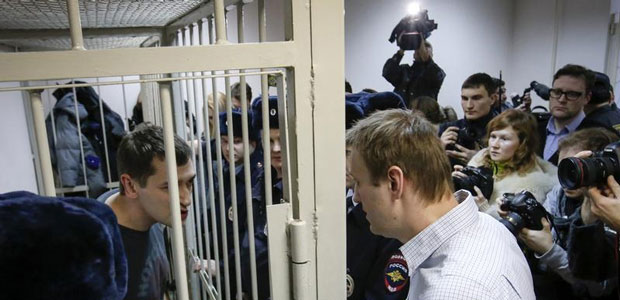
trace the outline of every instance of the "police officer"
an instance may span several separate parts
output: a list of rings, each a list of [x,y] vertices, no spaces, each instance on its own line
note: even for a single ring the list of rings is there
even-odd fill
[[[257,174],[257,181],[253,188],[253,204],[254,238],[256,260],[258,300],[270,299],[270,292],[268,250],[268,235],[265,194],[265,171],[262,167]],[[276,204],[283,202],[282,168],[283,160],[283,155],[281,151],[278,106],[277,97],[273,96],[268,98],[269,116],[269,123],[270,153],[271,163],[272,203]],[[242,247],[242,266],[244,266],[242,274],[242,281],[244,294],[249,298],[253,298],[251,292],[250,257],[249,253],[250,237],[248,233],[243,236]],[[259,132],[263,125],[262,112],[262,98],[258,97],[252,102],[253,126]]]
[[[347,296],[349,300],[357,299],[377,300],[384,299],[397,300],[406,298],[408,289],[408,271],[405,261],[397,249],[402,245],[399,241],[375,235],[370,231],[370,226],[361,205],[357,204],[353,198],[353,191],[355,183],[349,174],[350,166],[350,150],[347,144],[347,182],[347,195],[346,199],[347,215],[347,271],[346,280]],[[384,92],[375,94],[361,93],[346,95],[346,128],[349,129],[354,123],[378,110],[397,108],[405,109],[405,104],[400,96],[392,92]]]
[[[235,276],[234,237],[233,224],[234,220],[233,207],[233,191],[231,190],[230,169],[234,162],[235,190],[239,239],[241,247],[240,252],[243,257],[243,249],[242,240],[247,232],[247,222],[245,174],[244,165],[244,152],[242,132],[242,112],[235,109],[232,113],[232,122],[233,140],[229,140],[228,133],[231,127],[227,120],[227,112],[222,112],[219,116],[221,145],[223,177],[223,187],[227,246],[225,251],[223,250],[222,233],[220,214],[219,187],[218,180],[214,180],[215,210],[219,246],[220,256],[226,255],[229,262],[229,278],[233,295],[236,291]],[[248,119],[250,126],[248,126],[249,154],[250,158],[251,190],[258,183],[260,174],[262,170],[262,161],[263,157],[260,145],[258,133],[252,125],[252,116],[248,113]],[[213,162],[214,176],[218,174],[217,160]],[[233,144],[233,153],[231,157],[229,150],[229,144]],[[220,263],[223,271],[223,259]],[[241,264],[242,270],[245,265]]]

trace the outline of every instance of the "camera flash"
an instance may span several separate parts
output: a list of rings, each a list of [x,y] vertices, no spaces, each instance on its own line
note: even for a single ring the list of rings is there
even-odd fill
[[[409,4],[408,8],[408,12],[410,15],[414,15],[418,13],[420,10],[420,4],[417,2],[413,2]]]

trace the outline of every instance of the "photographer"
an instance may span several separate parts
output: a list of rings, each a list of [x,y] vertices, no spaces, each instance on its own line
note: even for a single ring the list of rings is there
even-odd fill
[[[442,124],[439,128],[439,135],[443,146],[450,159],[452,166],[459,164],[463,165],[468,163],[471,158],[482,148],[487,146],[483,139],[486,133],[486,129],[487,123],[496,115],[492,110],[492,106],[495,101],[493,96],[495,89],[495,84],[491,76],[485,73],[477,73],[468,77],[462,85],[461,94],[461,105],[464,112],[464,118],[456,121]]]
[[[498,218],[497,209],[497,199],[505,193],[516,193],[522,190],[526,190],[532,193],[537,200],[541,201],[557,182],[556,167],[538,157],[535,152],[538,141],[536,134],[536,120],[529,114],[515,109],[511,109],[504,112],[489,122],[486,138],[488,142],[488,147],[478,152],[469,162],[469,166],[476,167],[484,167],[492,170],[494,182],[490,199],[486,199],[481,191],[482,185],[476,188],[478,205],[480,210]],[[466,177],[461,171],[460,166],[455,166],[454,176]]]
[[[571,223],[575,222],[580,216],[580,212],[585,210],[579,206],[586,207],[589,200],[584,193],[584,189],[567,189],[558,184],[547,195],[544,206],[554,223],[553,230],[546,218],[542,220],[543,230],[522,229],[518,235],[520,240],[535,253],[529,256],[535,284],[535,289],[539,299],[562,299],[587,298],[606,299],[612,292],[615,284],[604,278],[597,280],[578,280],[569,267],[569,259],[567,253]],[[599,151],[619,137],[604,129],[598,128],[591,128],[574,132],[559,143],[559,160],[574,156],[579,152],[585,150]],[[596,256],[601,256],[600,247]],[[591,218],[587,217],[587,222],[591,222]],[[591,244],[586,242],[589,248]]]
[[[394,86],[394,92],[398,93],[405,101],[408,105],[414,99],[420,96],[428,96],[437,99],[440,88],[446,75],[444,71],[433,61],[433,52],[432,45],[422,37],[422,41],[419,47],[414,53],[414,61],[412,65],[400,64],[404,54],[405,50],[400,48],[393,57],[388,59],[384,65],[382,74],[384,78]]]

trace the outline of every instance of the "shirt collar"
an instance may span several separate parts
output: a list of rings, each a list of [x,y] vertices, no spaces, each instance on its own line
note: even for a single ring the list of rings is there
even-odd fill
[[[567,130],[569,133],[574,132],[581,123],[585,118],[585,114],[582,110],[572,121],[565,126],[565,128],[559,131],[555,128],[555,124],[554,119],[556,119],[552,116],[549,120],[546,128],[548,133],[555,134],[559,134],[563,131]]]
[[[405,257],[409,268],[410,275],[413,275],[419,266],[431,256],[442,244],[460,231],[468,228],[478,220],[478,208],[473,197],[468,191],[460,190],[453,195],[460,204],[455,207],[406,243],[400,249]]]

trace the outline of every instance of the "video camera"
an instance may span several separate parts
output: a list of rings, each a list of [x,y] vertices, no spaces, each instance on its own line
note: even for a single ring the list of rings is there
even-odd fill
[[[580,158],[572,157],[564,159],[559,163],[558,170],[559,181],[563,187],[571,190],[583,187],[594,186],[600,184],[605,184],[608,176],[613,174],[616,179],[620,177],[620,164],[619,160],[620,148],[620,142],[615,142],[606,146],[602,151],[595,153],[592,157],[586,158]]]
[[[488,168],[480,167],[480,168],[468,166],[462,169],[461,172],[468,176],[462,177],[453,176],[452,178],[456,191],[463,189],[468,191],[474,195],[476,195],[476,192],[473,186],[477,186],[481,191],[485,198],[489,199],[493,191],[493,177],[492,170]]]
[[[389,42],[392,43],[396,41],[399,47],[404,50],[416,50],[420,47],[422,39],[421,34],[426,39],[430,36],[431,32],[436,29],[438,24],[433,20],[429,19],[427,10],[422,10],[417,13],[408,15],[401,19],[399,23],[395,27],[390,35]]]
[[[543,226],[541,220],[544,217],[549,220],[549,215],[543,206],[535,198],[529,191],[522,191],[518,193],[505,193],[503,196],[504,200],[500,207],[503,210],[508,212],[507,216],[499,220],[512,234],[516,236],[522,228],[526,228],[534,230],[542,230]]]
[[[519,106],[523,103],[523,96],[527,93],[528,93],[532,90],[534,90],[537,95],[543,99],[548,101],[549,99],[550,92],[549,91],[550,89],[546,85],[539,83],[536,81],[532,81],[529,88],[524,89],[524,90],[522,95],[518,95],[512,96],[513,107],[515,107],[515,108]]]

